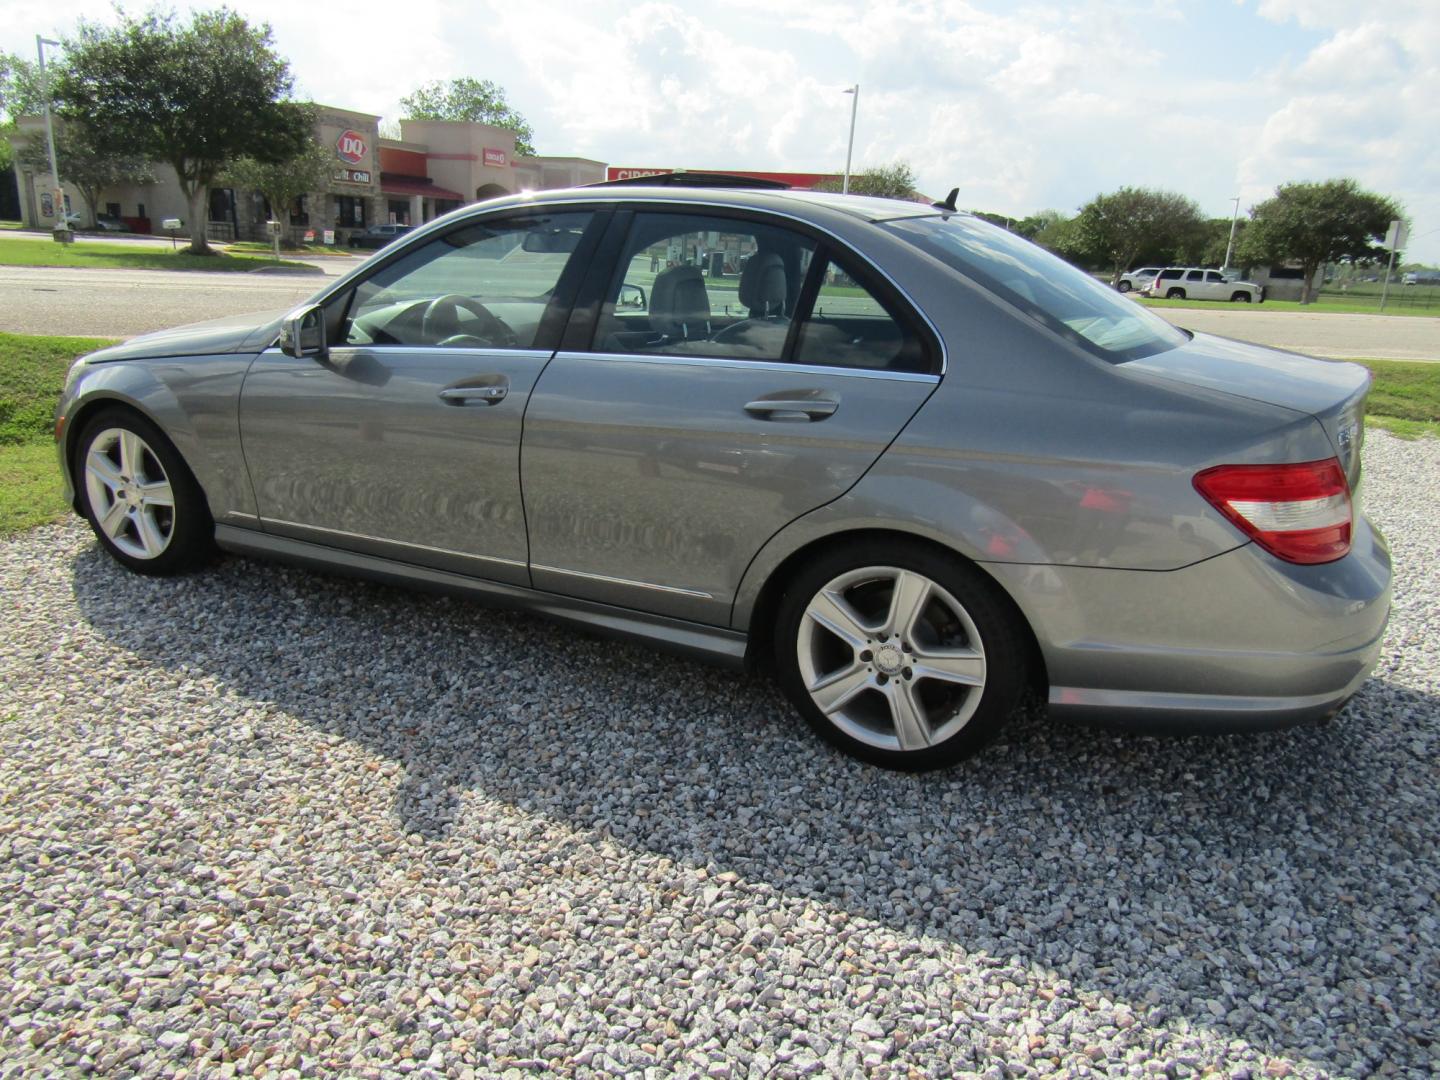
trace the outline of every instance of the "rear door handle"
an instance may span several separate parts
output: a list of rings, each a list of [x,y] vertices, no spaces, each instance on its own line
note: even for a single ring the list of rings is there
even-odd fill
[[[504,385],[486,385],[488,386],[448,387],[440,390],[437,395],[443,402],[453,405],[465,405],[471,402],[477,402],[488,405],[497,404],[507,396],[508,388]]]
[[[840,402],[829,399],[810,398],[780,399],[776,398],[751,401],[744,406],[745,411],[761,419],[773,421],[815,421],[822,420],[835,413]]]

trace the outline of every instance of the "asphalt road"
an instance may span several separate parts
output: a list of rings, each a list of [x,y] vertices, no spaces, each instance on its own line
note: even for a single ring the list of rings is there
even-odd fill
[[[1319,356],[1334,358],[1369,358],[1440,361],[1440,318],[1369,314],[1313,313],[1257,309],[1238,310],[1217,305],[1216,309],[1155,308],[1158,313],[1184,328]]]
[[[162,328],[234,314],[290,307],[317,291],[328,277],[339,275],[357,264],[349,259],[326,259],[313,262],[325,274],[301,275],[0,267],[0,331],[126,337]],[[1156,309],[1182,327],[1320,356],[1440,361],[1440,318],[1269,311],[1216,305],[1215,309]]]
[[[294,306],[319,289],[332,274],[338,274],[356,264],[350,260],[333,260],[340,265],[322,267],[323,274],[177,272],[132,270],[38,268],[0,266],[0,332],[97,336],[123,338],[163,328],[235,314],[266,311]]]

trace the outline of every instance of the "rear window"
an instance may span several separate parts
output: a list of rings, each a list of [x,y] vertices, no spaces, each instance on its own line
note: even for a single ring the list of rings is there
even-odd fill
[[[1035,244],[981,220],[961,215],[892,221],[880,226],[918,247],[1102,359],[1117,362],[1144,357],[1185,344],[1189,339],[1183,331]]]

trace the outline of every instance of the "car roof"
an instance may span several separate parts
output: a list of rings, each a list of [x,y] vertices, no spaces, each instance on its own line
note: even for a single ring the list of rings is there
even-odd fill
[[[942,211],[927,203],[867,196],[792,189],[776,190],[708,187],[702,188],[650,185],[629,186],[590,186],[522,193],[479,205],[489,206],[539,204],[547,202],[572,202],[579,198],[601,202],[663,202],[669,204],[692,202],[713,207],[718,201],[737,208],[766,209],[791,213],[809,208],[837,211],[865,221],[874,222],[939,215]]]

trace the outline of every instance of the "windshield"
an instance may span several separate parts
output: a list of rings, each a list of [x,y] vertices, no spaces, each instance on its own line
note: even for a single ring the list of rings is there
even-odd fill
[[[881,225],[1105,360],[1116,362],[1135,359],[1177,347],[1189,341],[1183,331],[1028,240],[975,218],[959,214],[887,222]]]

